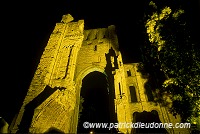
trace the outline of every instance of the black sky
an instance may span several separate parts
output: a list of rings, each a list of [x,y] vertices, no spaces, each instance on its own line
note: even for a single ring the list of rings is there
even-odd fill
[[[115,25],[117,29],[120,49],[125,63],[138,61],[140,55],[138,46],[144,43],[144,35],[143,37],[144,30],[142,21],[148,0],[128,1],[115,1],[103,0],[99,1],[75,0],[39,0],[41,1],[33,0],[27,1],[7,1],[1,4],[1,55],[1,85],[0,116],[4,117],[9,122],[9,124],[14,115],[19,109],[25,96],[43,50],[54,27],[57,22],[60,22],[62,15],[70,13],[74,18],[76,20],[84,19],[86,29],[104,27],[111,25]],[[199,30],[195,27],[198,25],[199,12],[199,0],[191,2],[185,2],[184,6],[185,6],[189,19],[190,25],[194,27],[194,33],[195,33]],[[197,39],[198,39],[198,34],[194,34]]]

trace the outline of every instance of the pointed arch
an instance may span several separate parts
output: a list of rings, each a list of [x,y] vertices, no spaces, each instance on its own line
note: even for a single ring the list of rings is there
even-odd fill
[[[79,86],[83,85],[82,84],[82,79],[87,75],[92,72],[97,71],[103,73],[106,77],[107,80],[107,75],[104,68],[100,66],[96,65],[91,65],[93,66],[89,66],[81,71],[75,79],[74,82],[75,80],[76,86],[77,87],[81,88]]]

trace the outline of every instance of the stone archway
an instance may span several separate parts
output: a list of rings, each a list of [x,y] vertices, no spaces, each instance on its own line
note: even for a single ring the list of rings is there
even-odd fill
[[[157,123],[161,123],[158,113],[156,110],[152,110],[151,112],[144,111],[140,113],[138,112],[134,112],[133,115],[133,123],[154,123],[152,122]],[[168,133],[166,129],[164,128],[150,128],[148,124],[147,126],[149,128],[136,128],[132,129],[132,133],[159,133],[166,134]]]
[[[82,81],[82,86],[80,94],[81,98],[84,98],[84,102],[79,106],[79,110],[83,108],[82,112],[79,114],[80,116],[77,129],[78,134],[79,132],[83,133],[87,133],[93,129],[85,129],[83,127],[83,123],[87,121],[93,123],[110,123],[111,116],[110,113],[110,109],[109,104],[110,106],[109,93],[109,87],[108,82],[105,75],[102,73],[98,71],[94,71],[92,72],[91,72],[84,77]],[[110,132],[110,130],[103,128],[101,129],[94,129],[92,130],[96,132]]]

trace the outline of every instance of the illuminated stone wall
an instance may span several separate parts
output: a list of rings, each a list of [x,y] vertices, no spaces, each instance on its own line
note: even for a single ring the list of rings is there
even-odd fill
[[[158,103],[157,104],[154,102],[149,100],[148,95],[147,97],[147,92],[144,85],[145,85],[148,79],[148,76],[145,76],[141,74],[138,70],[138,67],[139,63],[131,63],[129,64],[125,64],[124,67],[125,74],[126,80],[127,90],[129,90],[128,94],[129,98],[128,98],[131,116],[131,121],[133,121],[133,115],[135,112],[139,112],[140,113],[146,111],[146,112],[150,112],[154,110],[158,112],[158,114],[159,118],[162,123],[173,123],[174,126],[177,123],[181,123],[181,119],[179,115],[173,116],[169,111],[168,107],[165,107]],[[189,134],[189,130],[185,128],[176,128],[172,129],[168,129],[166,130],[170,133],[175,133],[179,134],[179,132],[182,133],[187,133]],[[136,97],[137,97],[136,102],[131,102],[131,97],[130,90],[132,90],[128,88],[131,86],[133,86],[135,87]],[[167,99],[166,100],[167,102]]]
[[[71,22],[74,18],[69,14],[67,15],[63,15],[61,22],[56,24],[56,25],[45,48],[33,78],[22,106],[17,117],[13,122],[13,126],[11,132],[15,133],[17,132],[21,132],[42,133],[48,131],[48,129],[55,128],[63,131],[64,132],[69,132],[70,128],[71,120],[74,111],[76,99],[75,83],[73,81],[77,56],[79,50],[82,44],[83,38],[84,25],[84,21],[80,20],[77,22]],[[30,117],[32,113],[33,111],[33,118]],[[49,89],[53,89],[52,93]]]
[[[73,21],[73,17],[69,14],[67,15],[63,15],[61,22],[57,23],[44,50],[37,68],[20,111],[14,119],[10,127],[10,131],[13,133],[20,132],[43,133],[54,129],[55,130],[66,133],[76,133],[77,130],[80,96],[82,81],[86,75],[94,71],[98,71],[104,74],[110,83],[110,90],[114,90],[114,112],[116,113],[118,122],[129,123],[133,121],[133,113],[136,112],[150,111],[155,110],[159,113],[159,117],[162,122],[176,122],[180,119],[175,119],[166,109],[166,108],[159,105],[156,106],[149,102],[145,94],[144,83],[147,81],[136,71],[137,67],[137,63],[123,64],[122,56],[119,50],[118,40],[115,31],[115,26],[113,25],[103,28],[84,30],[84,21],[80,20],[76,22]],[[136,95],[138,99],[138,102],[132,103],[129,89],[129,86],[134,86],[136,90]],[[132,129],[119,128],[119,131],[123,133],[130,133]],[[131,71],[131,76],[127,76],[127,71]],[[171,132],[172,130],[167,130]]]

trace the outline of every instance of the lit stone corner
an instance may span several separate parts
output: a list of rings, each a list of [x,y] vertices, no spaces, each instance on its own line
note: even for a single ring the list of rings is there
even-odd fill
[[[61,22],[64,23],[68,23],[74,20],[74,18],[69,14],[65,15],[63,15],[62,18]]]
[[[83,34],[84,30],[84,20],[80,20],[78,21],[79,29],[80,33]],[[83,38],[84,38],[84,37],[83,36]]]

